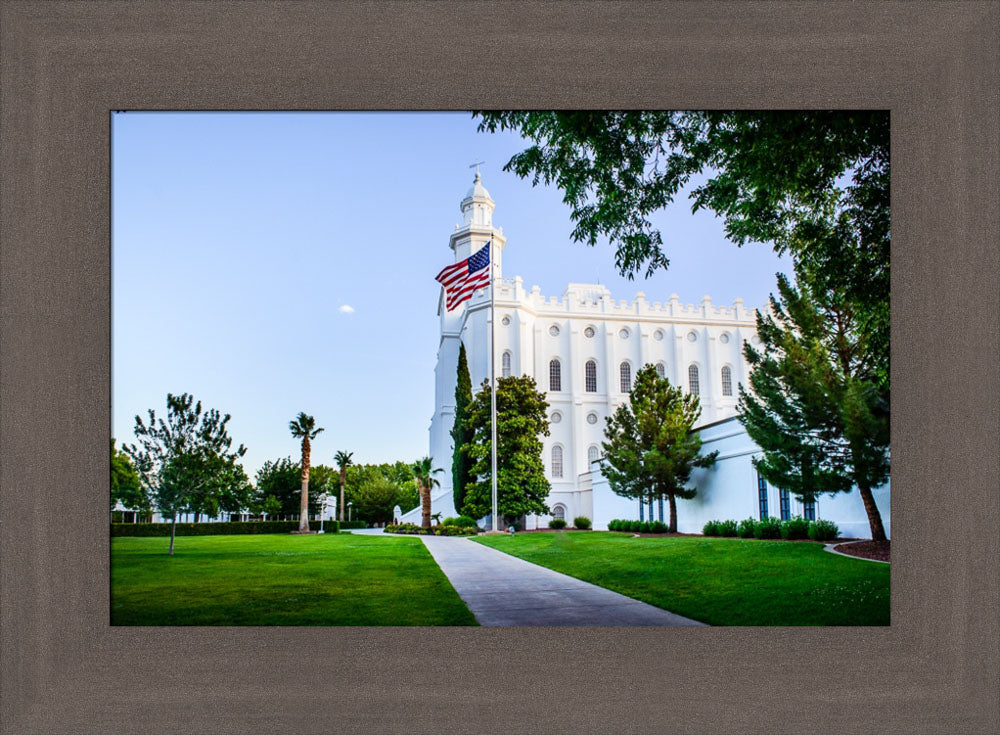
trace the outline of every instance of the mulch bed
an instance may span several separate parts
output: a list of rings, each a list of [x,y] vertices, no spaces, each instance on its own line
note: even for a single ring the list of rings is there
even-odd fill
[[[879,561],[890,562],[890,550],[891,540],[881,541],[882,542],[870,541],[862,541],[850,543],[840,544],[834,547],[834,550],[846,554],[862,558],[875,560]]]

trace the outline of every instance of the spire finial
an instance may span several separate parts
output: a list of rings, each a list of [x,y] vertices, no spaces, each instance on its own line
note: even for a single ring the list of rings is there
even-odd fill
[[[476,174],[475,181],[477,182],[481,181],[480,169],[478,168],[485,162],[481,160],[477,160],[477,161],[470,165],[469,168],[476,168]]]

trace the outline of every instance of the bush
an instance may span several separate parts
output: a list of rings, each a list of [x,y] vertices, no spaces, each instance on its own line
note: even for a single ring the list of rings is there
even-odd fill
[[[338,521],[340,530],[355,529],[363,529],[367,527],[366,521]],[[329,521],[326,522],[328,525]]]
[[[634,532],[640,532],[643,523],[637,520],[633,520],[629,522],[629,531]]]
[[[808,537],[809,522],[801,517],[797,516],[781,523],[781,538],[788,540],[793,540],[804,539]]]
[[[298,521],[248,521],[242,522],[194,523],[177,523],[175,536],[231,535],[288,533],[298,530],[299,525]],[[145,523],[137,524],[121,523],[111,523],[111,537],[161,536],[170,537],[172,523]],[[338,533],[338,522],[326,520],[323,524],[324,531],[330,533]],[[320,520],[309,522],[310,530],[319,530]]]
[[[650,533],[651,524],[647,521],[641,521],[640,524],[640,528],[639,533]]]
[[[720,533],[720,521],[710,520],[703,525],[703,535],[710,537],[722,535]]]
[[[818,541],[827,541],[839,536],[839,530],[835,523],[827,520],[811,521],[808,527],[808,537],[813,540]]]
[[[752,538],[754,535],[756,522],[752,517],[739,522],[737,529],[737,535],[741,538]]]
[[[450,525],[464,527],[475,527],[478,525],[476,520],[468,516],[462,515],[454,517],[448,517],[443,520],[441,525]]]
[[[728,537],[736,537],[738,530],[737,522],[734,520],[727,520],[719,522],[717,528],[719,536]]]
[[[667,533],[668,527],[664,522],[660,521],[655,521],[650,524],[650,533]]]
[[[548,522],[548,527],[551,529],[560,530],[566,527],[567,523],[566,523],[565,519],[557,518],[553,518]]]
[[[591,520],[588,518],[583,516],[579,516],[574,518],[574,527],[579,530],[590,530],[591,526]]]
[[[754,537],[758,539],[776,539],[781,538],[781,523],[776,517],[765,517],[755,524],[754,531]]]
[[[387,525],[384,530],[387,533],[411,535],[459,536],[464,535],[476,535],[480,530],[474,526],[468,527],[440,524],[429,529],[412,523],[405,523],[407,524]]]

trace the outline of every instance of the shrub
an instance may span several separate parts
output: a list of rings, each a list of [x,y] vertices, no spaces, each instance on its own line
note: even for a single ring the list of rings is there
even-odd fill
[[[708,537],[719,536],[720,534],[720,521],[710,520],[703,525],[703,535]]]
[[[640,532],[643,523],[637,520],[633,520],[629,522],[629,531],[634,532]]]
[[[367,527],[366,521],[338,521],[341,530],[354,529],[363,529]],[[325,523],[329,524],[329,520]]]
[[[583,516],[579,516],[574,518],[574,527],[579,530],[590,530],[591,526],[591,520],[588,518]]]
[[[617,531],[619,522],[618,519],[613,519],[608,522],[608,531]]]
[[[650,522],[646,521],[642,521],[640,524],[640,528],[639,532],[644,533],[650,533]]]
[[[737,522],[734,520],[726,520],[718,522],[718,535],[725,537],[736,537],[738,529]]]
[[[837,537],[839,534],[839,530],[835,523],[827,520],[809,521],[808,532],[808,537],[813,540],[818,541],[827,541]]]
[[[558,518],[554,518],[549,521],[548,526],[551,529],[560,530],[566,527],[567,523],[566,523],[565,519]]]
[[[781,538],[781,523],[776,517],[765,517],[755,524],[754,531],[754,537],[758,539],[776,539]]]
[[[298,530],[299,525],[298,521],[247,521],[241,522],[191,523],[177,523],[175,536],[235,535],[288,533]],[[111,523],[111,537],[140,536],[171,536],[171,523]],[[338,521],[324,521],[323,528],[326,533],[338,533]],[[310,521],[310,530],[319,530],[320,521]]]
[[[756,522],[752,517],[739,522],[737,529],[737,535],[742,538],[750,538],[754,536]]]
[[[459,516],[446,518],[442,521],[442,525],[450,525],[464,527],[477,527],[477,521],[469,516],[459,515]]]
[[[781,536],[783,539],[790,540],[804,539],[808,537],[809,522],[801,517],[797,516],[781,523]]]
[[[651,533],[667,533],[668,527],[664,522],[660,521],[655,521],[650,524],[650,529]]]

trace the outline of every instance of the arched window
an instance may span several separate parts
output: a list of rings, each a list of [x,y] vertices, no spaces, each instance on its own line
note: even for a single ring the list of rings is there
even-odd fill
[[[729,366],[723,366],[721,370],[722,388],[722,392],[724,396],[733,396],[731,373],[731,370]]]
[[[665,372],[665,364],[661,362],[656,364],[656,371],[657,375],[660,379],[664,379],[666,377]]]
[[[597,375],[596,362],[590,359],[585,366],[585,391],[597,393]]]
[[[502,377],[511,377],[511,368],[512,356],[509,351],[505,351],[502,355]]]
[[[566,509],[562,504],[555,504],[552,509],[552,514],[553,518],[565,519]]]
[[[689,380],[689,393],[696,396],[699,395],[699,373],[697,365],[693,364],[689,366],[688,374]]]
[[[599,459],[599,449],[597,445],[591,445],[588,450],[588,465],[591,465]]]
[[[552,448],[551,476],[554,478],[561,478],[563,475],[563,450],[561,446],[555,444]]]
[[[558,359],[552,359],[549,364],[549,390],[556,392],[561,391],[561,365]]]
[[[631,365],[627,362],[622,362],[620,366],[620,387],[622,393],[630,393],[632,387],[631,382]]]

